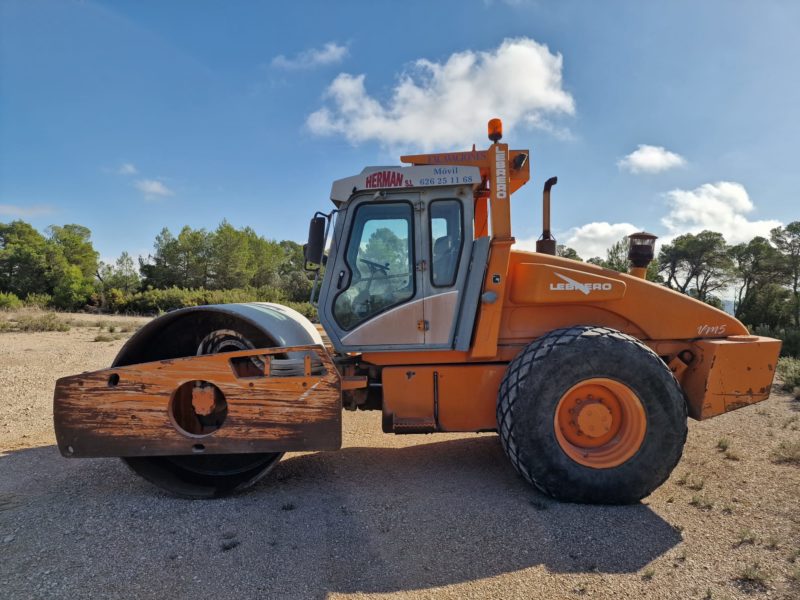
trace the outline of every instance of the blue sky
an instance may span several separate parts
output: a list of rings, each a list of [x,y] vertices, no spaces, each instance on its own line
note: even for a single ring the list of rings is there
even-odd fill
[[[554,192],[554,228],[560,241],[573,244],[586,259],[634,227],[648,229],[667,239],[682,232],[715,228],[735,243],[799,218],[797,141],[800,137],[799,4],[791,2],[449,2],[97,2],[0,0],[0,222],[22,217],[38,227],[75,222],[89,226],[102,257],[111,260],[124,250],[146,255],[160,227],[215,227],[223,218],[272,238],[303,240],[312,212],[329,207],[330,181],[359,172],[366,165],[397,164],[400,151],[486,147],[485,120],[493,115],[505,119],[507,143],[532,150],[532,181],[513,197],[514,233],[523,245],[539,235],[541,184],[551,174],[560,177]]]

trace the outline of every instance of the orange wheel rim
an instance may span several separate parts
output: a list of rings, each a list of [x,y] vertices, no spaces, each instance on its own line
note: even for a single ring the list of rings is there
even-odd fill
[[[583,381],[570,388],[560,399],[555,412],[554,426],[556,438],[562,450],[575,462],[591,468],[604,469],[619,466],[631,458],[640,448],[646,432],[647,420],[643,404],[636,394],[627,386],[617,381],[605,378],[591,378]]]

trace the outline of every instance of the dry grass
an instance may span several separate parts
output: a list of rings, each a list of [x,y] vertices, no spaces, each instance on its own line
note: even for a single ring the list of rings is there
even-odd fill
[[[703,489],[705,485],[705,478],[696,478],[688,480],[687,484],[688,488],[695,491],[699,491]]]
[[[776,550],[780,548],[780,539],[776,535],[772,534],[765,539],[764,546],[765,548],[771,550]]]
[[[785,357],[779,359],[777,367],[777,373],[783,383],[783,390],[794,392],[795,397],[799,397],[796,391],[800,389],[800,359]]]
[[[89,315],[81,315],[51,311],[44,311],[37,308],[27,307],[22,309],[7,311],[0,311],[0,333],[8,333],[67,332],[73,328],[84,329],[97,328],[101,333],[104,329],[110,333],[128,333],[136,331],[147,321],[133,322],[128,318],[116,316],[111,316],[104,318],[93,318]]]
[[[756,541],[755,535],[751,530],[747,529],[742,529],[739,533],[735,546],[738,547],[744,545],[754,545]]]
[[[689,470],[680,476],[676,481],[676,484],[680,486],[684,486],[691,490],[698,491],[702,490],[705,484],[705,478],[693,475]]]
[[[586,583],[580,582],[572,589],[572,592],[578,595],[585,595],[588,591],[588,587]]]
[[[689,504],[701,510],[709,510],[713,509],[714,505],[713,501],[709,500],[705,495],[695,494],[692,498]]]
[[[46,313],[42,314],[22,314],[6,322],[8,324],[6,331],[29,332],[65,332],[70,330],[70,324],[54,313]]]
[[[95,328],[102,332],[103,331],[110,333],[128,333],[137,331],[144,323],[137,323],[133,324],[127,323],[115,323],[111,321],[102,319],[89,320],[78,318],[72,318],[67,321],[74,327],[90,329]]]
[[[730,450],[729,450],[724,453],[725,460],[726,459],[732,461],[740,461],[741,459],[740,455],[734,451]]]
[[[790,441],[781,442],[776,449],[772,452],[773,461],[780,464],[785,464],[800,465],[800,440],[788,442]]]
[[[744,567],[740,572],[736,580],[745,591],[762,592],[766,590],[769,579],[769,574],[763,570],[758,562],[754,562]]]
[[[121,335],[113,335],[101,333],[95,336],[93,340],[95,342],[111,342],[116,341],[125,337]]]

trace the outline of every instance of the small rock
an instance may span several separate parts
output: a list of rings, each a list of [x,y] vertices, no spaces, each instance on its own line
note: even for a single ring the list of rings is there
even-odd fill
[[[14,541],[15,537],[13,534],[12,535],[8,535],[3,538],[3,543],[9,543],[13,541]]]

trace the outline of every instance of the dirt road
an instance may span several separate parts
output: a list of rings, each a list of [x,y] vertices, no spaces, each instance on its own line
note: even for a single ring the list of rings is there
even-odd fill
[[[223,500],[189,501],[168,497],[135,476],[117,459],[67,460],[58,455],[51,430],[51,393],[57,376],[107,366],[123,341],[93,342],[97,329],[81,328],[65,333],[0,334],[0,598],[385,598],[729,598],[750,597],[797,598],[800,592],[800,467],[772,462],[771,455],[780,442],[799,439],[800,407],[785,394],[774,393],[770,401],[702,423],[692,422],[684,457],[669,481],[639,506],[599,507],[555,503],[529,487],[513,472],[494,435],[387,436],[380,432],[380,416],[375,413],[345,413],[344,449],[339,452],[289,455],[249,493]],[[724,437],[729,441],[728,456],[716,447]]]

